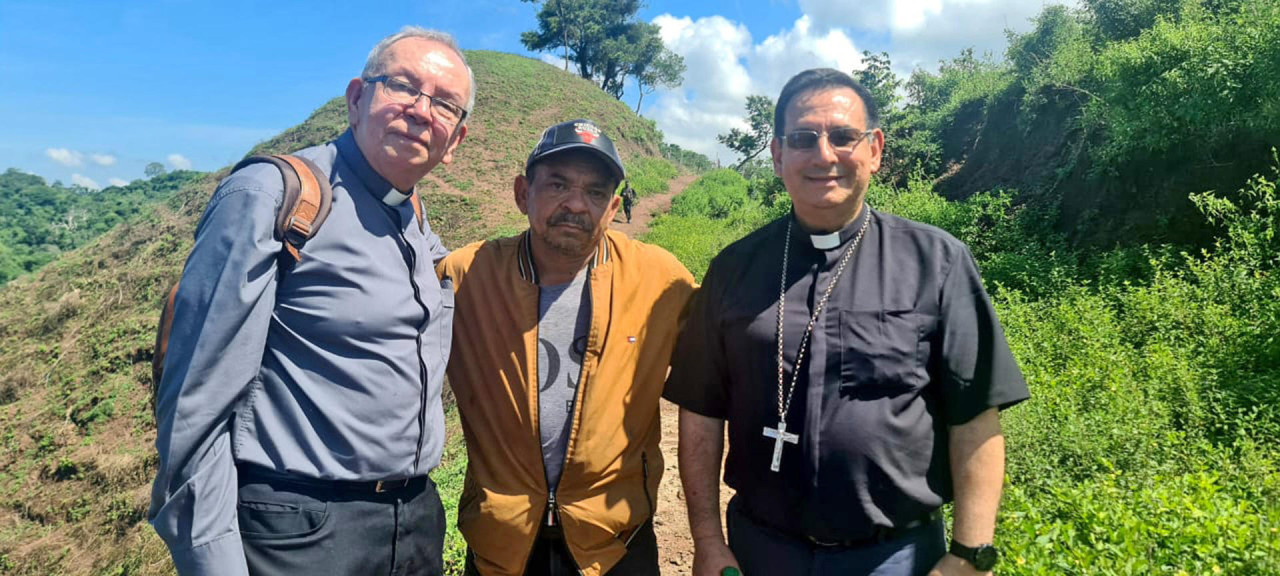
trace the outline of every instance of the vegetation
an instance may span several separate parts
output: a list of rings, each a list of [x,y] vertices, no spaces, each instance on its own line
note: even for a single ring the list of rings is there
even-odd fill
[[[98,191],[75,187],[65,187],[58,183],[49,185],[40,177],[11,168],[0,175],[0,286],[18,276],[32,271],[99,236],[119,223],[132,217],[157,200],[171,195],[174,191],[199,177],[197,173],[185,171],[159,175],[149,180],[138,180],[126,186],[114,186]]]
[[[754,159],[768,148],[774,136],[773,127],[775,105],[770,97],[759,95],[747,96],[746,106],[747,114],[746,122],[748,129],[733,128],[728,133],[717,136],[717,141],[741,155],[740,162],[733,167],[737,170],[743,171]]]
[[[710,170],[715,167],[711,161],[705,156],[691,150],[687,150],[675,144],[664,143],[660,145],[662,156],[668,160],[677,164],[694,173],[700,174]]]
[[[627,179],[639,197],[664,193],[668,190],[669,181],[679,175],[676,167],[666,160],[661,158],[645,157],[634,160],[627,165]]]
[[[997,188],[1018,190],[1018,202],[1033,202],[1058,215],[1054,225],[1075,244],[1109,247],[1119,244],[1189,242],[1206,247],[1214,237],[1187,194],[1205,189],[1231,193],[1250,175],[1267,171],[1270,147],[1280,140],[1280,4],[1270,0],[1088,0],[1080,11],[1051,5],[1037,19],[1033,31],[1012,37],[1003,62],[966,51],[933,73],[918,69],[905,84],[907,101],[890,126],[887,149],[888,175],[900,187],[917,167],[939,180],[939,193],[954,199]]]
[[[642,0],[545,0],[537,16],[539,29],[521,34],[521,42],[531,51],[552,51],[563,48],[564,59],[575,64],[581,77],[597,83],[601,89],[619,99],[623,96],[626,77],[635,78],[640,95],[636,110],[638,114],[643,96],[660,86],[678,87],[685,69],[682,57],[672,52],[662,43],[657,25],[636,20],[636,14],[642,6]],[[522,0],[535,3],[541,0]]]

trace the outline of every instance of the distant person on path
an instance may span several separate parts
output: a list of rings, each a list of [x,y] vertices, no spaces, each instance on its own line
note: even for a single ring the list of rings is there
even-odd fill
[[[529,230],[513,237],[472,244],[454,252],[439,265],[440,278],[456,290],[455,344],[447,373],[456,398],[468,451],[468,471],[457,523],[469,546],[466,574],[489,576],[603,575],[642,576],[659,574],[653,519],[663,466],[660,439],[659,403],[681,314],[695,286],[691,274],[668,252],[607,229],[621,202],[615,192],[626,176],[611,139],[589,120],[574,120],[547,128],[514,182],[514,201],[529,220]]]
[[[625,213],[626,221],[629,224],[632,220],[632,208],[637,199],[637,194],[633,188],[629,185],[623,188],[621,195],[623,208]]]
[[[989,572],[998,557],[992,545],[1004,471],[1004,446],[998,411],[1028,398],[1028,392],[967,247],[944,231],[874,210],[864,203],[871,176],[879,170],[884,141],[876,107],[867,90],[844,72],[819,68],[793,76],[778,97],[771,150],[774,169],[792,199],[793,211],[725,248],[711,263],[676,349],[665,397],[681,406],[679,460],[695,546],[695,576],[709,576],[738,565],[746,575],[969,575]],[[725,420],[729,426],[725,482],[737,491],[729,506],[727,547],[717,505]],[[953,537],[948,550],[939,508],[954,499]]]
[[[282,242],[273,232],[283,189],[281,170],[259,163],[232,173],[219,184],[199,224],[174,305],[173,326],[157,397],[159,465],[148,517],[169,548],[181,575],[310,574],[442,574],[443,508],[428,472],[438,464],[445,434],[440,396],[452,332],[452,291],[438,282],[433,266],[448,253],[436,234],[415,216],[415,184],[440,163],[449,163],[468,130],[465,122],[476,97],[474,79],[459,48],[448,34],[411,27],[382,40],[371,52],[361,76],[350,81],[345,94],[350,128],[332,143],[295,152],[327,173],[333,189],[332,209],[319,232],[301,248],[300,259],[286,271],[281,264]]]

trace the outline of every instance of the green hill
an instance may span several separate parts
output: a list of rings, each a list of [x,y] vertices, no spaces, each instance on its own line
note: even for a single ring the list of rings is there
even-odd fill
[[[223,169],[219,173],[194,176],[155,209],[122,224],[85,245],[0,288],[0,574],[171,574],[167,551],[144,520],[155,463],[154,426],[148,403],[152,342],[161,296],[178,277],[190,245],[194,226]],[[659,155],[660,135],[654,125],[586,81],[529,58],[491,52],[469,52],[480,90],[469,134],[452,165],[440,168],[420,184],[431,222],[450,247],[524,228],[511,197],[511,182],[543,128],[558,121],[580,117],[593,118],[614,138],[625,160],[634,161]],[[320,107],[307,121],[256,147],[253,152],[282,152],[325,142],[345,129],[346,118],[341,98]]]

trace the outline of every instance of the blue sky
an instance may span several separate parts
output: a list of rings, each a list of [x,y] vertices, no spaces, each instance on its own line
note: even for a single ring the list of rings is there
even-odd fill
[[[3,0],[0,13],[0,169],[14,167],[54,180],[98,187],[142,177],[144,164],[151,162],[210,171],[238,160],[252,145],[304,120],[313,110],[337,95],[360,69],[370,48],[382,37],[410,23],[454,33],[464,48],[497,50],[553,59],[548,55],[529,54],[518,41],[520,32],[534,28],[536,6],[516,0],[468,0],[461,2],[284,2],[145,0],[132,2]],[[930,65],[968,45],[1002,51],[1004,24],[1020,30],[1041,7],[1041,0],[651,0],[639,17],[660,24],[669,47],[685,56],[690,71],[683,87],[646,97],[643,113],[657,121],[670,140],[714,156],[726,156],[713,137],[736,124],[747,93],[775,94],[788,75],[812,65],[857,66],[861,49],[887,50],[905,73],[915,64]]]

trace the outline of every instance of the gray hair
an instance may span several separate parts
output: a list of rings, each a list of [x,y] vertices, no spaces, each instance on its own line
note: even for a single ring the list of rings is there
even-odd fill
[[[384,38],[371,50],[362,73],[361,77],[366,79],[383,74],[384,67],[383,56],[387,49],[393,44],[401,40],[409,38],[417,38],[442,44],[453,50],[466,67],[470,83],[470,88],[468,100],[465,106],[469,120],[474,107],[477,87],[474,73],[453,36],[445,32],[423,28],[418,26],[406,26],[398,32]]]

